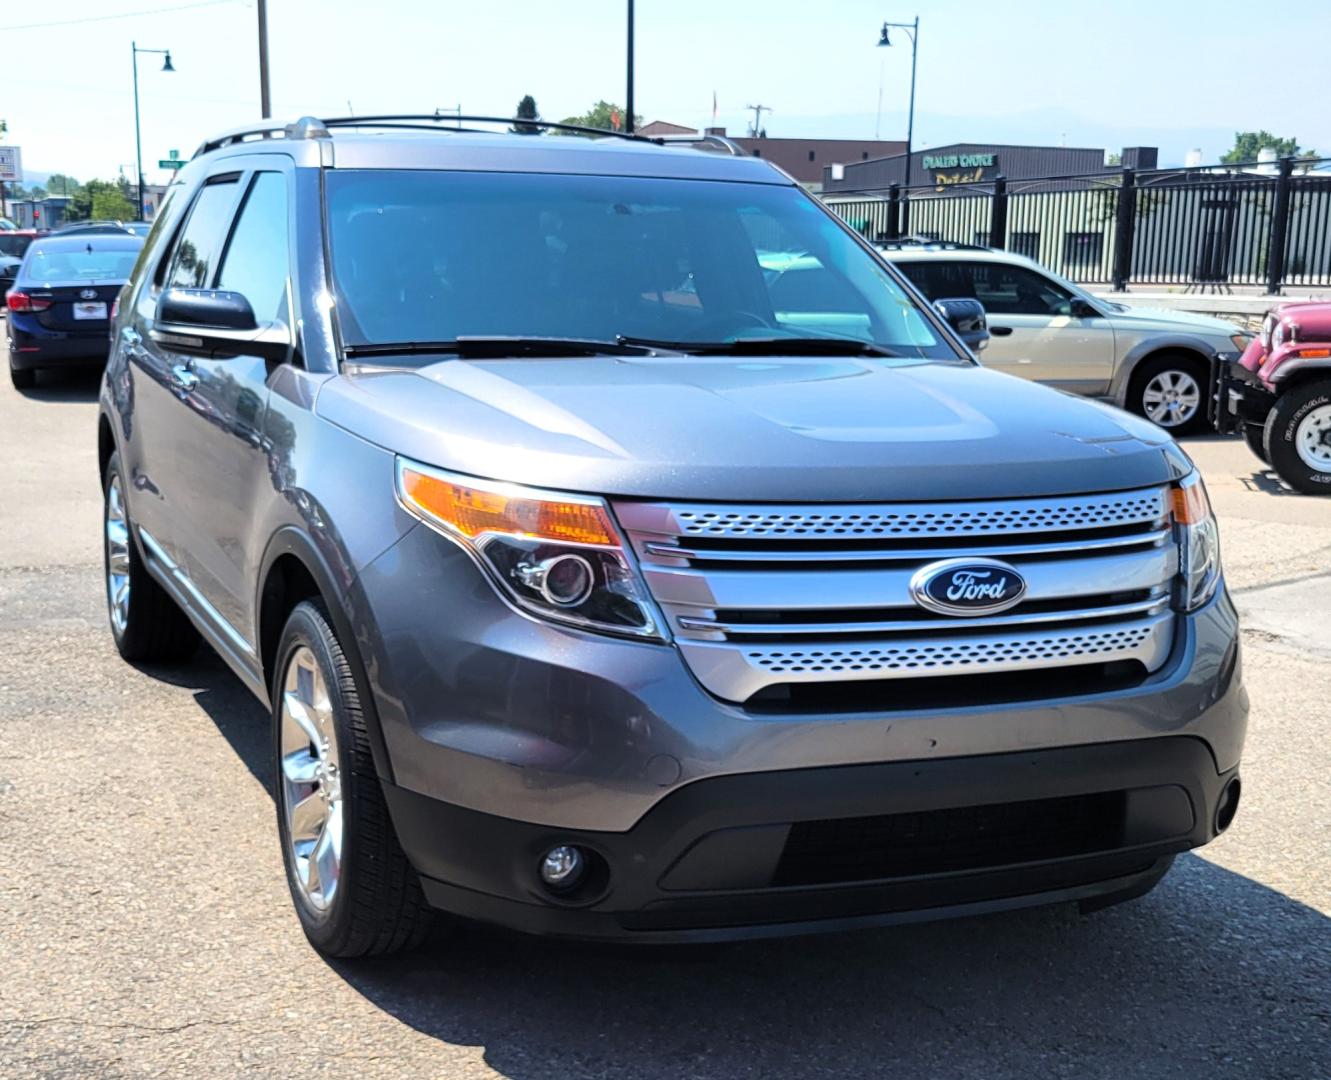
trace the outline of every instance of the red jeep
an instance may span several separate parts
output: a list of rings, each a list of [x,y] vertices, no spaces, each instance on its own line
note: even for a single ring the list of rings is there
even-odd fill
[[[1302,493],[1331,495],[1331,302],[1282,303],[1267,313],[1261,331],[1236,362],[1217,361],[1213,415],[1216,428],[1222,432],[1240,431],[1251,449],[1291,486]]]

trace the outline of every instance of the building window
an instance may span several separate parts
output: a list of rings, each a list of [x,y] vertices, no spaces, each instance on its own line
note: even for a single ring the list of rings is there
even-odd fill
[[[867,151],[862,151],[861,160],[868,160],[869,156],[869,152]]]
[[[1040,233],[1036,231],[1019,231],[1011,233],[1008,249],[1014,253],[1037,261],[1040,244]]]
[[[808,160],[811,162],[815,161],[816,154],[814,150],[808,150]]]
[[[752,156],[756,157],[760,157],[761,155],[760,149],[754,148],[752,151]]]
[[[1063,257],[1065,267],[1089,269],[1098,267],[1101,263],[1103,252],[1103,232],[1067,232],[1065,235]]]

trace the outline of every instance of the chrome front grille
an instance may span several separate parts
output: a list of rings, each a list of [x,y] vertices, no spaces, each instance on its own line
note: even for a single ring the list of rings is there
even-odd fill
[[[755,506],[621,502],[614,506],[686,661],[704,686],[723,699],[741,702],[772,685],[983,674],[1134,660],[1147,672],[1162,666],[1173,640],[1173,618],[1168,601],[1179,561],[1169,518],[1168,488],[1099,495],[947,504]],[[999,559],[1015,567],[1028,583],[1022,602],[1001,614],[974,617],[939,615],[915,605],[909,583],[918,570],[938,560],[969,557]]]

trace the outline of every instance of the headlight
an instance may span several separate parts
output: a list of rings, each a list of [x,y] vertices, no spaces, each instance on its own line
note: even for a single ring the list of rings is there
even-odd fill
[[[1212,599],[1221,577],[1221,566],[1218,529],[1201,476],[1196,470],[1171,489],[1173,517],[1179,548],[1180,562],[1174,606],[1180,611],[1191,612]]]
[[[662,625],[604,501],[595,497],[544,491],[456,475],[398,458],[397,497],[408,511],[461,545],[474,556],[504,596],[519,607],[544,618],[590,630],[662,640]]]
[[[1272,322],[1270,337],[1270,351],[1274,351],[1280,347],[1283,341],[1284,335],[1284,330],[1283,323],[1278,320]]]
[[[1260,333],[1260,337],[1264,351],[1269,351],[1271,347],[1274,328],[1278,323],[1277,319],[1273,314],[1268,314],[1263,321]]]

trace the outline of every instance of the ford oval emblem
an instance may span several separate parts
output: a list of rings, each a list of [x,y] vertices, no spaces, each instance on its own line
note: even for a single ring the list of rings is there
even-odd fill
[[[960,616],[975,616],[998,613],[1013,607],[1021,601],[1027,590],[1026,580],[1009,564],[989,559],[951,559],[925,565],[911,578],[910,587],[912,598],[919,606],[938,613]]]

